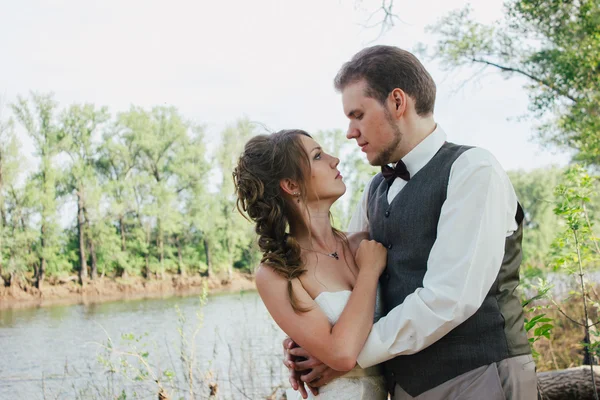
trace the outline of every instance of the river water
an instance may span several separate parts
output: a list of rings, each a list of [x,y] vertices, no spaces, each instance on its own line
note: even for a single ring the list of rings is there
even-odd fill
[[[0,310],[0,399],[157,399],[159,389],[157,379],[171,399],[205,399],[209,397],[211,385],[217,388],[217,399],[266,399],[277,387],[286,387],[287,375],[281,361],[281,341],[284,335],[271,319],[256,292],[210,296],[202,307],[199,296],[111,302],[107,303],[7,310]],[[577,281],[572,277],[550,274],[549,278],[555,285],[554,293],[559,297],[566,295]],[[600,281],[600,273],[596,272],[589,276],[594,283]]]
[[[284,335],[272,321],[256,292],[244,293],[210,296],[202,307],[199,297],[156,299],[0,311],[0,399],[92,399],[125,398],[156,399],[159,388],[154,380],[158,380],[171,399],[193,398],[208,398],[211,385],[216,384],[218,399],[264,399],[287,380],[281,360],[281,341]]]

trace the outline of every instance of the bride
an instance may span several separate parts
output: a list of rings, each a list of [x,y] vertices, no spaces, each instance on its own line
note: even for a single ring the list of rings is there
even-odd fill
[[[306,132],[299,130],[286,130],[269,135],[256,136],[247,143],[233,174],[238,200],[238,209],[253,221],[263,256],[256,274],[256,285],[263,302],[276,323],[294,342],[335,370],[349,372],[321,388],[317,397],[309,393],[309,398],[328,399],[357,399],[374,400],[387,399],[384,380],[378,367],[363,369],[356,365],[356,360],[370,332],[374,319],[378,278],[385,268],[387,251],[380,243],[368,240],[361,234],[346,235],[331,226],[330,209],[333,203],[344,194],[346,188],[338,169],[339,159],[327,154]],[[287,399],[299,398],[300,394],[291,391]]]

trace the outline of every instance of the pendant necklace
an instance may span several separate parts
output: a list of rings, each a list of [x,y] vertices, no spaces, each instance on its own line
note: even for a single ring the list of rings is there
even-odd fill
[[[304,250],[311,252],[313,252],[328,256],[337,260],[339,260],[339,256],[337,252],[337,239],[336,241],[336,247],[334,252],[330,253],[325,253],[320,251],[308,249],[301,246],[300,247]]]

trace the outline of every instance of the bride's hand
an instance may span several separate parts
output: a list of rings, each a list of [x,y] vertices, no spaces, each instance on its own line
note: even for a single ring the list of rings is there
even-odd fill
[[[361,271],[366,270],[375,273],[379,277],[386,267],[387,259],[387,249],[379,242],[372,240],[362,240],[356,253],[355,261]]]
[[[304,349],[300,347],[296,347],[289,350],[291,354],[303,359],[303,361],[294,361],[294,369],[301,372],[301,382],[304,382],[310,390],[314,396],[318,395],[319,390],[318,388],[345,374],[345,371],[337,371],[332,369],[313,356]]]

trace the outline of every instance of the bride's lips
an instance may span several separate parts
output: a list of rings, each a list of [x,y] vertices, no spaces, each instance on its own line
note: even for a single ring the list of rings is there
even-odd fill
[[[335,178],[336,179],[341,179],[342,177],[341,173],[339,171]]]

